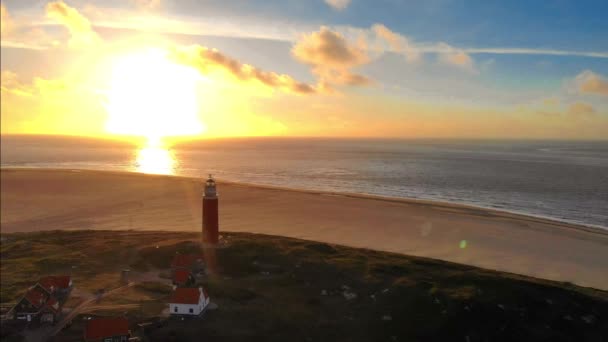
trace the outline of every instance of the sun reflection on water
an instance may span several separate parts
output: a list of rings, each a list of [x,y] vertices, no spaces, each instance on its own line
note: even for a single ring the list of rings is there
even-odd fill
[[[156,146],[148,146],[138,149],[135,164],[137,172],[152,174],[156,174],[171,175],[175,174],[175,170],[177,162],[175,157],[169,149]]]

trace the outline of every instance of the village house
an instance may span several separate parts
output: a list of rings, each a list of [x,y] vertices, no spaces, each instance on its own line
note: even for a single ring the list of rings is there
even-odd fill
[[[178,288],[174,291],[169,303],[170,314],[175,315],[188,315],[195,316],[200,315],[209,304],[210,299],[205,289],[201,287],[197,288]]]
[[[40,288],[47,292],[48,294],[52,295],[56,298],[61,299],[66,298],[72,289],[73,288],[73,284],[71,276],[47,276],[39,279],[35,286]]]
[[[61,308],[74,285],[73,284],[70,276],[48,276],[40,279],[34,286],[30,287],[23,297],[17,303],[12,309],[13,317],[19,320],[25,320],[29,322],[48,323],[54,323],[61,312]]]
[[[94,318],[88,321],[85,328],[84,339],[87,342],[125,342],[129,340],[130,336],[129,323],[126,317],[100,317],[98,318]]]
[[[185,270],[189,272],[194,275],[204,271],[205,266],[204,262],[204,258],[202,255],[190,254],[178,254],[174,256],[171,264],[172,274],[179,270]]]
[[[54,323],[58,314],[60,311],[59,303],[56,299],[37,287],[31,287],[22,298],[15,306],[12,311],[14,319],[21,320],[25,320],[29,322],[35,321],[41,323]]]
[[[194,284],[194,279],[191,272],[187,270],[182,269],[178,269],[173,272],[173,285],[177,286],[184,287]]]

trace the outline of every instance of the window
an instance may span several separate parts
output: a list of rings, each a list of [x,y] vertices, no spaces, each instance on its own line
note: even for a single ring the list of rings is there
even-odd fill
[[[174,308],[174,312],[177,313],[178,312],[178,308],[176,305]]]
[[[193,309],[191,307],[189,310],[189,313],[193,313]]]

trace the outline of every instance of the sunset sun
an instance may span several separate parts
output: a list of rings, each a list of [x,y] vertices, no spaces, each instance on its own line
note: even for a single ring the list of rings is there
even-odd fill
[[[233,1],[122,0],[0,0],[0,341],[199,341],[203,340],[404,341],[608,341],[608,4],[608,0],[488,1],[259,0]]]
[[[107,101],[105,105],[108,116],[106,128],[109,133],[146,137],[149,144],[157,144],[163,137],[172,136],[194,135],[203,132],[203,126],[198,117],[198,104],[196,93],[198,75],[196,71],[191,68],[176,64],[168,60],[164,51],[152,49],[123,57],[115,62],[112,72],[110,89],[107,94]]]

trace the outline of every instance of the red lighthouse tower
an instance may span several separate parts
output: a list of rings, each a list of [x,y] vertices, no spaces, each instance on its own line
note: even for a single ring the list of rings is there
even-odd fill
[[[203,195],[202,214],[202,226],[203,244],[210,244],[214,245],[218,243],[219,239],[219,227],[218,204],[218,200],[215,180],[213,178],[211,173],[206,181]]]

